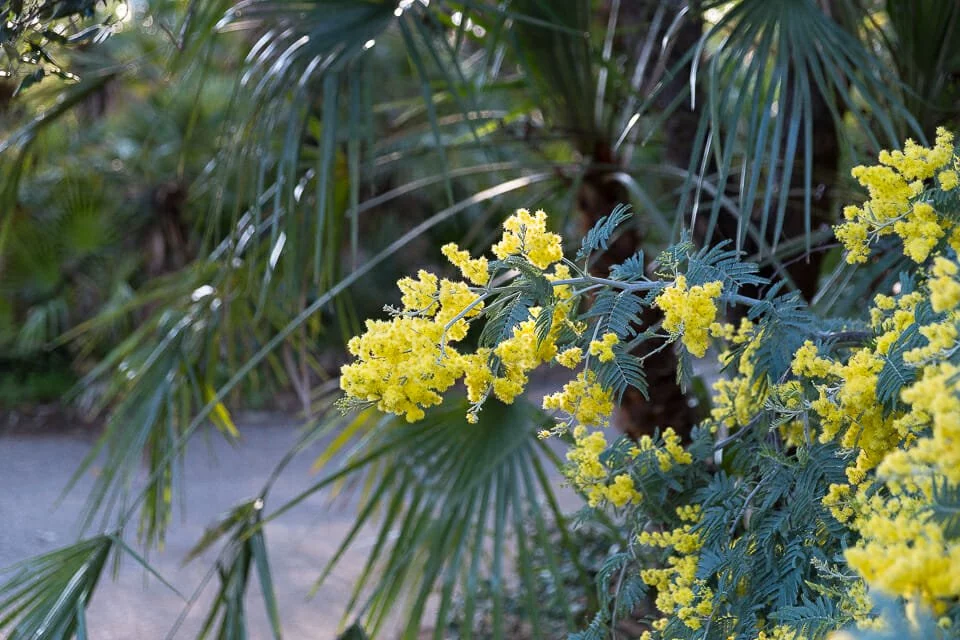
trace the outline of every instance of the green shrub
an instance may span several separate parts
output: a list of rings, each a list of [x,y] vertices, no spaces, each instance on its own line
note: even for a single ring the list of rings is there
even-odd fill
[[[960,612],[960,352],[957,325],[960,320],[960,235],[954,221],[960,205],[952,135],[940,129],[933,149],[908,142],[904,152],[881,153],[879,166],[853,169],[870,196],[862,206],[848,207],[837,231],[851,264],[870,261],[872,248],[881,243],[902,253],[894,290],[878,293],[866,317],[818,319],[796,295],[766,282],[728,246],[699,250],[685,240],[667,250],[647,268],[642,255],[634,256],[602,278],[590,274],[590,263],[628,214],[620,207],[588,233],[574,262],[563,257],[560,236],[547,230],[547,214],[520,210],[505,222],[502,239],[491,248],[496,259],[472,258],[453,244],[443,250],[467,281],[453,282],[425,272],[399,281],[403,308],[391,309],[391,319],[367,321],[366,332],[348,343],[355,360],[341,370],[345,407],[373,406],[417,422],[461,379],[468,390],[468,421],[476,421],[488,402],[511,403],[524,392],[534,369],[555,365],[576,371],[562,390],[542,402],[558,419],[540,435],[568,441],[566,475],[596,509],[613,511],[627,523],[630,546],[613,554],[598,575],[600,605],[593,622],[577,638],[604,638],[613,624],[651,599],[657,609],[643,638],[822,638],[848,627],[868,633],[953,637]],[[688,381],[696,359],[716,345],[725,375],[714,383],[712,416],[691,430],[689,442],[667,425],[637,441],[607,436],[612,410],[628,386],[646,393],[643,361],[631,352],[642,341],[682,352],[680,378]],[[723,309],[746,308],[739,326],[723,323]],[[650,327],[638,322],[642,311],[653,306],[663,319]],[[760,298],[742,295],[743,285],[762,285]]]

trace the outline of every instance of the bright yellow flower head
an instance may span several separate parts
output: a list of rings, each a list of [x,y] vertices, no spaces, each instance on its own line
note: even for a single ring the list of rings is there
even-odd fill
[[[913,205],[912,211],[904,219],[897,221],[894,225],[894,230],[902,238],[904,245],[904,254],[911,258],[918,263],[924,262],[933,248],[945,234],[939,218],[930,204],[922,202],[918,202]]]
[[[931,304],[935,312],[951,311],[960,305],[960,282],[956,278],[958,270],[956,263],[942,257],[937,257],[934,261],[931,279],[929,283]]]
[[[924,148],[911,140],[907,140],[903,151],[882,151],[879,156],[880,166],[856,166],[851,173],[868,191],[869,198],[862,207],[850,206],[843,209],[846,222],[835,227],[836,236],[847,250],[846,261],[851,264],[865,262],[869,254],[869,244],[872,239],[895,233],[904,241],[904,254],[919,263],[923,262],[952,224],[941,218],[929,203],[917,200],[926,188],[925,181],[937,176],[942,189],[947,192],[957,186],[957,173],[953,170],[941,170],[953,161],[953,135],[941,127],[937,132],[935,147]]]
[[[655,300],[654,304],[664,311],[663,327],[672,334],[680,333],[682,341],[691,354],[701,358],[708,348],[709,329],[716,319],[717,311],[715,301],[722,291],[722,282],[716,281],[688,288],[685,276],[679,275],[673,286],[666,288]]]
[[[615,356],[612,350],[613,346],[619,343],[619,339],[615,333],[608,332],[602,336],[602,340],[594,340],[590,342],[589,349],[590,355],[597,356],[600,362],[607,362],[613,360]]]
[[[813,342],[808,340],[800,347],[794,355],[794,359],[792,365],[792,370],[795,375],[810,377],[825,377],[835,372],[835,364],[828,360],[820,357],[817,349]]]
[[[844,246],[847,249],[846,260],[848,264],[866,263],[869,256],[869,246],[868,227],[866,223],[855,221],[851,221],[834,227],[834,233],[836,237]]]
[[[443,255],[448,258],[453,265],[459,268],[462,274],[467,280],[476,285],[481,286],[486,285],[489,279],[488,261],[486,257],[480,257],[472,260],[468,251],[460,249],[456,243],[449,243],[440,248]]]
[[[608,501],[616,507],[622,507],[631,502],[640,502],[641,496],[636,490],[632,477],[628,474],[620,474],[615,477],[613,483],[606,488],[606,497]]]
[[[443,393],[453,385],[462,373],[462,366],[459,355],[450,347],[443,354],[439,346],[443,327],[431,319],[401,316],[389,321],[367,320],[365,333],[349,340],[348,351],[357,358],[355,362],[342,366],[340,384],[342,389],[347,395],[360,401],[374,403],[382,411],[404,416],[410,423],[424,417],[424,408],[440,404]]]
[[[596,382],[596,375],[591,371],[585,371],[579,374],[577,378],[567,383],[560,392],[546,396],[543,401],[543,409],[548,410],[561,410],[572,416],[579,423],[583,425],[601,425],[607,421],[614,408],[611,393]]]
[[[469,329],[468,319],[479,315],[483,308],[483,301],[478,301],[479,295],[475,293],[463,282],[455,282],[444,279],[440,283],[438,298],[440,307],[435,319],[437,323],[444,326],[453,322],[446,335],[447,340],[462,340],[466,335]],[[452,321],[462,313],[462,317],[455,322]]]
[[[547,216],[542,209],[531,215],[527,209],[520,209],[503,223],[504,233],[501,240],[491,248],[493,252],[501,260],[513,255],[524,255],[533,265],[545,270],[552,264],[563,259],[561,236],[546,230]]]
[[[938,178],[941,188],[945,191],[950,191],[957,187],[958,183],[958,173],[954,170],[947,170],[939,173]]]
[[[669,557],[665,568],[650,568],[641,570],[641,580],[657,590],[656,607],[664,616],[677,617],[690,629],[695,630],[702,628],[704,619],[710,616],[714,609],[713,593],[704,580],[696,578],[700,550],[703,544],[699,534],[692,529],[700,517],[700,512],[684,512],[689,523],[669,531],[644,531],[637,537],[640,544],[658,548],[673,548],[673,554]],[[654,623],[654,628],[666,623],[669,618],[665,617]]]
[[[567,368],[572,369],[576,367],[581,361],[583,353],[581,349],[577,347],[570,347],[557,355],[555,358],[558,364]]]
[[[401,301],[403,305],[403,311],[416,313],[426,316],[432,316],[439,307],[437,303],[438,285],[438,276],[420,269],[417,280],[407,277],[400,279],[397,284],[402,293]]]

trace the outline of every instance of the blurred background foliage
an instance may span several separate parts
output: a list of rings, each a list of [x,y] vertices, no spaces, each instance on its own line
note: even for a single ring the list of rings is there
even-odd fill
[[[292,396],[307,425],[305,439],[336,431],[328,457],[345,456],[310,492],[351,474],[367,478],[368,495],[359,519],[408,532],[380,559],[390,567],[440,541],[441,563],[420,572],[414,594],[439,588],[445,602],[433,623],[439,634],[479,607],[454,605],[453,595],[483,582],[498,611],[483,624],[504,626],[500,569],[477,558],[513,558],[521,578],[553,572],[552,585],[568,581],[573,555],[550,559],[506,551],[514,534],[547,521],[565,530],[543,465],[556,463],[533,439],[538,416],[521,413],[499,423],[517,427],[509,434],[475,428],[464,436],[455,409],[430,418],[433,431],[403,428],[382,419],[340,420],[328,410],[344,341],[395,298],[395,277],[423,266],[441,270],[438,247],[451,240],[472,248],[489,246],[504,215],[517,207],[544,208],[570,239],[624,201],[640,213],[612,247],[608,265],[642,248],[651,256],[688,228],[704,244],[728,238],[826,314],[844,314],[896,277],[896,259],[880,257],[854,278],[831,241],[829,226],[841,204],[857,201],[846,169],[879,149],[957,121],[960,53],[955,46],[960,6],[935,0],[637,0],[513,0],[101,1],[43,0],[0,5],[0,339],[0,407],[62,399],[106,423],[100,443],[80,472],[102,454],[109,460],[91,495],[86,525],[108,531],[138,516],[140,541],[147,549],[160,543],[168,527],[183,449],[194,432],[208,424],[236,439],[231,409],[282,405],[278,398]],[[660,404],[626,401],[626,430],[695,421],[696,413],[675,386],[675,362],[667,351],[649,374]],[[375,628],[394,607],[412,574],[399,571],[353,612]],[[231,527],[230,578],[242,595],[257,546]],[[243,606],[210,613],[226,638]],[[404,624],[412,635],[425,609],[415,598]],[[452,459],[477,470],[475,481],[453,476]],[[416,506],[427,494],[452,506],[440,511]],[[260,516],[246,513],[235,525],[260,532]],[[517,438],[515,455],[502,455],[506,436]],[[143,461],[149,468],[146,484],[132,481]]]

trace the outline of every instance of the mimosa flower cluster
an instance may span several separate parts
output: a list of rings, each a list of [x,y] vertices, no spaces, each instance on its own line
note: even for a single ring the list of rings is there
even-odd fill
[[[868,585],[940,617],[940,629],[954,628],[949,612],[956,611],[960,590],[960,538],[936,510],[956,508],[935,506],[960,484],[960,366],[957,359],[960,287],[956,254],[958,233],[952,221],[936,214],[924,198],[948,202],[958,183],[951,134],[940,129],[935,147],[928,150],[909,142],[903,152],[881,153],[881,166],[855,169],[855,174],[869,190],[871,198],[862,208],[847,209],[848,222],[837,231],[849,251],[848,262],[863,262],[869,254],[868,239],[876,240],[892,232],[902,236],[905,255],[920,264],[917,288],[894,295],[877,295],[869,314],[872,337],[863,346],[841,349],[808,341],[795,354],[792,369],[815,395],[805,404],[816,419],[820,442],[838,441],[842,448],[857,454],[847,470],[848,484],[832,484],[823,501],[837,520],[845,524],[860,537],[844,554],[848,564]],[[850,243],[851,230],[859,224],[862,241]],[[892,400],[882,396],[880,385],[892,386]],[[936,176],[940,190],[922,183]]]
[[[367,320],[365,333],[348,342],[348,351],[358,360],[341,368],[341,387],[347,396],[357,402],[374,404],[382,411],[404,416],[410,422],[423,419],[426,408],[442,403],[443,394],[462,378],[465,382],[471,401],[479,403],[491,393],[504,402],[511,402],[526,388],[528,373],[556,355],[555,335],[567,322],[562,307],[555,312],[545,340],[535,333],[537,309],[530,309],[530,319],[515,325],[510,337],[491,348],[482,348],[470,353],[461,353],[453,346],[466,337],[473,319],[482,314],[484,293],[465,282],[449,280],[421,270],[416,279],[404,278],[398,282],[402,306],[389,321]],[[521,209],[505,223],[503,239],[494,247],[494,253],[501,257],[520,256],[542,269],[550,267],[562,257],[560,236],[546,230],[546,214],[541,211],[533,214]],[[452,242],[441,251],[472,285],[483,286],[490,281],[490,264],[486,257],[473,258]],[[557,265],[552,277],[561,278],[569,273],[564,265]],[[467,416],[475,421],[476,413]]]
[[[663,631],[672,616],[676,616],[689,629],[695,631],[701,629],[713,611],[713,592],[703,579],[696,576],[702,542],[700,535],[693,529],[702,516],[699,507],[695,505],[677,507],[677,515],[683,523],[679,528],[664,532],[641,532],[637,539],[640,544],[656,548],[671,549],[672,553],[668,556],[665,568],[651,568],[641,571],[641,579],[647,584],[657,589],[656,607],[664,616],[652,623],[653,630]],[[652,638],[648,631],[642,638]]]
[[[903,151],[881,152],[878,166],[857,166],[852,171],[853,177],[868,190],[869,198],[862,206],[848,206],[843,210],[846,222],[836,227],[836,237],[848,248],[847,261],[852,264],[866,262],[870,252],[869,246],[872,241],[893,234],[899,236],[903,244],[903,253],[918,263],[924,262],[941,238],[949,234],[951,245],[956,249],[960,244],[960,231],[935,210],[928,200],[932,180],[935,176],[941,190],[951,192],[958,184],[957,161],[953,144],[953,134],[941,127],[937,132],[934,148],[925,148],[908,139]]]
[[[601,221],[584,241],[576,263],[564,257],[562,242],[545,213],[520,210],[504,222],[502,235],[485,258],[448,243],[441,251],[465,280],[452,280],[424,271],[399,281],[401,305],[388,320],[368,320],[366,332],[349,343],[355,361],[343,367],[341,385],[351,405],[371,405],[416,421],[461,383],[469,405],[467,420],[475,423],[486,401],[513,402],[525,393],[536,370],[549,366],[569,376],[541,401],[552,422],[538,436],[566,439],[565,477],[593,509],[609,509],[631,529],[630,546],[613,565],[620,574],[600,575],[601,608],[592,624],[614,625],[619,584],[647,594],[644,639],[743,638],[790,640],[857,637],[857,628],[885,632],[897,614],[918,630],[922,620],[933,620],[937,638],[956,638],[960,623],[960,259],[960,229],[950,212],[960,211],[958,164],[952,134],[940,128],[932,148],[908,141],[902,151],[881,152],[878,165],[852,170],[869,197],[862,205],[848,207],[836,232],[849,264],[867,263],[873,251],[900,251],[913,267],[892,288],[868,297],[864,318],[818,319],[794,297],[772,293],[756,300],[739,294],[742,284],[765,284],[731,254],[676,244],[657,260],[663,280],[649,277],[640,261],[626,261],[601,278],[589,272],[590,254],[603,248],[611,230]],[[714,347],[722,373],[712,384],[706,418],[683,438],[669,424],[644,425],[652,435],[633,440],[610,435],[615,407],[628,385],[644,391],[642,343],[648,353],[673,347],[701,359]],[[737,324],[725,322],[720,309],[743,304],[751,309]],[[661,317],[650,327],[640,321],[652,307]],[[878,608],[883,596],[896,598],[893,610]]]
[[[571,434],[568,477],[593,506],[607,503],[619,508],[642,499],[629,473],[619,472],[600,459],[609,444],[602,431],[614,410],[614,390],[600,380],[605,367],[622,367],[617,358],[628,358],[622,338],[630,333],[624,327],[614,331],[609,319],[593,318],[592,323],[579,307],[589,299],[575,295],[576,287],[596,287],[597,281],[586,270],[563,258],[560,235],[549,231],[546,212],[521,209],[504,222],[502,238],[490,248],[496,260],[472,256],[453,242],[440,250],[466,281],[453,281],[423,270],[399,281],[401,308],[389,308],[392,320],[367,320],[366,333],[351,340],[347,347],[356,360],[342,368],[341,385],[349,406],[371,405],[414,422],[424,417],[427,409],[442,402],[445,393],[461,381],[471,406],[466,419],[476,423],[483,404],[491,398],[510,404],[527,389],[530,375],[541,366],[555,365],[576,371],[570,381],[543,399],[543,408],[561,417],[553,429],[544,430],[540,436]],[[683,273],[670,282],[623,282],[623,295],[661,289],[652,304],[664,310],[664,331],[655,335],[666,343],[680,341],[693,355],[702,356],[707,349],[708,329],[717,316],[716,301],[724,289],[718,280],[689,287]],[[674,432],[666,428],[658,446],[649,437],[638,443],[634,453],[653,452],[661,472],[691,461]],[[482,317],[489,326],[504,323],[496,340],[465,350],[459,347]],[[533,278],[550,292],[534,300],[524,278]]]
[[[708,330],[716,319],[717,311],[715,301],[722,291],[722,282],[716,281],[688,288],[686,277],[680,274],[673,286],[668,288],[656,298],[655,303],[664,313],[663,328],[674,334],[682,334],[682,342],[692,354],[702,358],[708,347]]]

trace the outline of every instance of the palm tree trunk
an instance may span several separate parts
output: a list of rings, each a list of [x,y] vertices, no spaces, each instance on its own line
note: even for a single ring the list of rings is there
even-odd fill
[[[622,431],[634,438],[671,426],[685,438],[701,416],[698,408],[692,404],[677,381],[677,357],[675,351],[664,349],[646,358],[644,368],[649,388],[655,391],[648,400],[632,386],[626,390],[616,421]],[[606,170],[599,169],[587,173],[578,195],[578,207],[585,232],[601,217],[609,214],[617,204],[629,202],[630,197],[623,185],[612,178]],[[689,161],[696,131],[696,116],[686,100],[664,123],[666,144],[664,158],[669,163],[685,169]],[[673,69],[688,51],[698,43],[702,32],[702,21],[696,11],[689,11],[677,27],[673,44],[655,64],[660,69]],[[594,265],[594,270],[605,275],[613,265],[620,263],[634,254],[643,244],[638,228],[632,225],[624,231]],[[629,26],[647,24],[659,2],[632,2],[621,5],[620,22],[625,33],[638,33]],[[661,108],[670,103],[684,88],[684,79],[689,75],[689,64],[663,91],[659,99]],[[608,141],[597,143],[593,151],[594,161],[601,166],[616,166],[621,159],[616,157]],[[643,326],[651,326],[662,318],[656,309],[647,309],[641,319]],[[642,357],[651,352],[651,346],[643,344],[634,351],[635,355]],[[682,6],[684,0],[673,0],[672,14]],[[662,25],[662,29],[668,28],[668,22]]]

